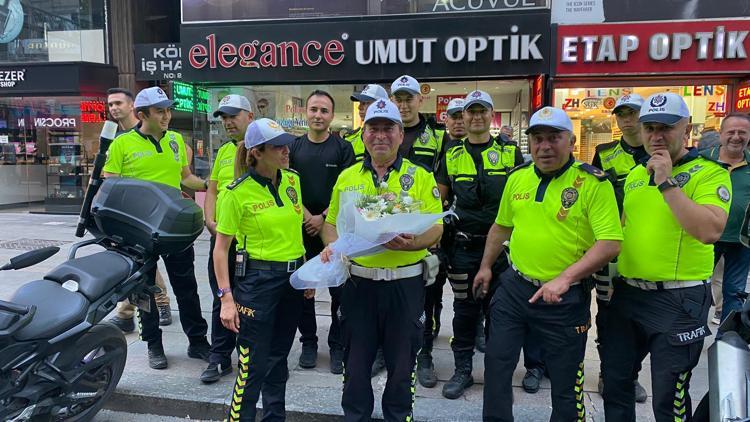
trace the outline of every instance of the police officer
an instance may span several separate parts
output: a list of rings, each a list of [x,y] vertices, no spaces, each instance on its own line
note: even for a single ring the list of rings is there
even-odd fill
[[[388,95],[385,89],[381,86],[377,84],[369,84],[359,93],[355,93],[350,96],[352,102],[357,102],[359,116],[361,121],[364,122],[366,111],[370,104],[380,98],[387,99]],[[362,127],[360,127],[342,134],[343,139],[351,143],[354,151],[355,159],[357,162],[362,161],[365,153],[365,147],[362,138]]]
[[[142,90],[137,96],[134,103],[137,115],[141,123],[129,131],[117,137],[109,148],[106,163],[103,169],[105,177],[128,177],[161,183],[180,189],[181,184],[195,190],[206,190],[207,182],[193,175],[189,168],[185,145],[180,134],[168,129],[171,118],[171,108],[174,102],[170,100],[161,88],[153,87]],[[181,325],[189,340],[188,357],[208,360],[210,346],[206,339],[207,324],[201,315],[201,310],[194,270],[194,250],[192,245],[184,251],[162,257],[179,307]],[[154,369],[165,369],[168,364],[163,348],[157,308],[153,295],[149,295],[151,312],[138,312],[141,339],[148,343],[149,366]],[[148,276],[154,281],[156,266]]]
[[[489,231],[480,268],[474,280],[475,294],[487,296],[493,275],[492,269],[507,241],[511,266],[502,273],[491,303],[489,337],[485,356],[484,421],[512,421],[512,376],[527,332],[541,341],[552,386],[552,421],[572,421],[585,420],[583,389],[583,362],[588,329],[590,325],[590,286],[586,279],[614,257],[619,251],[622,234],[613,188],[602,171],[588,164],[578,162],[573,159],[572,122],[563,110],[545,106],[532,115],[527,131],[533,162],[519,167],[508,176],[495,223]]]
[[[609,336],[603,346],[604,405],[607,421],[635,421],[634,391],[630,387],[635,366],[645,354],[650,354],[654,413],[656,422],[676,422],[689,420],[692,412],[689,390],[691,371],[698,362],[705,337],[711,334],[706,324],[712,296],[708,282],[713,269],[713,243],[719,240],[725,225],[731,199],[731,184],[729,174],[721,165],[699,155],[697,150],[687,150],[683,143],[684,137],[690,130],[690,112],[683,99],[675,93],[657,93],[646,99],[640,113],[644,147],[651,157],[647,162],[634,168],[626,178],[624,192],[624,240],[619,258],[618,268],[621,278],[616,279],[609,307],[609,331],[618,335]]]
[[[613,183],[618,204],[618,208],[621,213],[625,179],[632,169],[647,157],[641,138],[641,126],[637,119],[644,99],[637,94],[628,94],[619,98],[612,112],[615,117],[618,127],[622,133],[621,139],[612,142],[597,145],[593,159],[592,164],[607,173]],[[617,274],[615,260],[593,275],[596,284],[597,310],[596,318],[597,332],[597,347],[600,353],[604,353],[602,344],[610,333],[607,322],[609,313],[607,308],[612,289],[612,280]],[[633,375],[636,401],[641,404],[647,400],[647,393],[637,379],[642,365],[638,362]],[[598,390],[601,395],[603,389],[603,380],[601,370],[599,376]]]
[[[422,166],[430,172],[434,172],[442,158],[444,131],[434,120],[428,119],[419,112],[423,99],[418,80],[408,75],[402,75],[391,83],[391,99],[398,107],[403,124],[404,138],[399,150],[402,156],[414,163]],[[425,326],[423,347],[419,355],[417,377],[420,385],[430,388],[438,384],[431,355],[434,338],[435,313],[439,314],[442,307],[442,291],[444,282],[437,282],[427,288],[425,302]],[[442,255],[437,249],[432,249],[435,254]]]
[[[112,117],[118,124],[118,136],[132,129],[138,125],[139,121],[135,114],[134,99],[133,93],[126,89],[118,87],[107,89],[107,104],[109,112]],[[158,306],[159,318],[159,325],[163,327],[172,323],[170,302],[166,286],[159,270],[157,269],[155,278],[157,287],[162,291],[155,294],[155,300]],[[135,307],[127,299],[118,303],[116,309],[116,315],[108,320],[126,333],[134,331],[135,327],[134,321]]]
[[[444,151],[448,151],[453,147],[461,144],[463,139],[466,137],[466,130],[463,119],[463,114],[464,98],[455,98],[450,101],[447,107],[446,112],[445,126],[446,128],[443,140],[443,145]]]
[[[208,272],[209,284],[214,295],[212,307],[211,336],[211,353],[209,357],[209,364],[200,377],[201,381],[205,383],[212,383],[218,381],[222,376],[232,372],[231,355],[236,345],[236,335],[230,330],[223,326],[220,318],[221,300],[216,294],[218,287],[214,269],[213,254],[216,238],[216,227],[221,204],[220,200],[223,196],[227,186],[235,179],[235,171],[234,167],[237,144],[242,143],[248,126],[253,121],[254,116],[250,102],[245,96],[231,94],[223,97],[213,115],[221,118],[222,124],[229,139],[218,149],[210,176],[208,188],[204,205],[205,215],[205,224],[211,235],[208,262]],[[236,241],[232,240],[228,254],[228,265],[230,288],[234,283]]]
[[[390,421],[408,421],[413,419],[414,379],[414,362],[421,346],[424,320],[423,314],[425,293],[422,262],[428,254],[427,248],[438,242],[442,233],[441,220],[420,236],[401,234],[383,246],[389,250],[369,256],[354,258],[350,269],[351,279],[343,285],[341,295],[342,327],[345,338],[345,369],[342,403],[345,421],[370,421],[374,401],[370,375],[371,368],[379,343],[383,348],[388,377],[382,401],[384,419]],[[382,99],[372,104],[367,111],[364,128],[364,140],[368,153],[363,161],[342,172],[334,188],[322,238],[327,244],[336,240],[336,222],[341,192],[354,191],[370,195],[389,191],[399,195],[407,194],[421,203],[421,213],[438,213],[442,211],[439,192],[432,174],[400,155],[399,148],[403,139],[402,121],[396,106],[388,100]],[[320,256],[324,263],[330,259],[331,250],[328,246]]]
[[[292,345],[303,302],[303,292],[293,288],[289,282],[290,275],[303,263],[305,253],[302,237],[303,215],[299,175],[289,169],[289,146],[294,140],[294,136],[288,134],[273,120],[262,118],[248,125],[243,143],[238,146],[235,164],[235,174],[241,174],[227,189],[223,197],[216,227],[217,235],[213,256],[218,286],[217,294],[221,301],[221,321],[225,327],[238,334],[239,372],[233,391],[228,417],[228,421],[255,420],[257,401],[262,390],[264,420],[285,420],[285,390],[288,377],[287,358]],[[233,288],[229,280],[228,255],[233,239],[237,241],[237,266]]]
[[[488,93],[479,90],[470,92],[463,103],[464,124],[468,133],[466,140],[448,150],[436,174],[436,178],[443,200],[455,196],[454,207],[459,219],[455,224],[454,239],[450,242],[442,242],[443,247],[450,245],[445,251],[448,258],[448,278],[454,293],[453,337],[451,342],[455,363],[455,373],[443,388],[443,394],[446,398],[455,399],[463,395],[465,389],[473,384],[472,371],[472,360],[479,314],[482,309],[487,310],[490,295],[481,300],[473,296],[470,286],[481,261],[487,233],[496,215],[508,173],[514,167],[523,163],[523,156],[518,148],[490,135],[490,128],[494,115],[492,99]],[[494,273],[498,273],[507,268],[507,261],[502,259],[493,264]]]

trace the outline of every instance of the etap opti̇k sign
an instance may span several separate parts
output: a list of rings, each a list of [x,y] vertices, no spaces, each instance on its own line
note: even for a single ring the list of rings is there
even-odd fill
[[[464,77],[523,76],[547,73],[549,69],[550,17],[548,10],[530,12],[512,13],[465,17],[391,18],[362,18],[343,20],[306,22],[213,24],[207,25],[182,25],[182,37],[184,80],[213,83],[328,82],[388,80],[400,74],[407,73],[415,77]]]
[[[731,20],[680,21],[666,22],[558,26],[556,72],[557,76],[574,75],[643,74],[750,74],[750,61],[747,56],[750,49],[750,19]]]

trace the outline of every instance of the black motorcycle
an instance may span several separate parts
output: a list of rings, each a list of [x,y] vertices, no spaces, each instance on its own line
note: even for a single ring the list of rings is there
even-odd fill
[[[94,238],[72,245],[68,259],[39,280],[28,282],[18,289],[8,303],[0,300],[0,421],[87,421],[93,418],[112,394],[123,372],[127,355],[127,344],[122,332],[112,324],[102,321],[115,307],[118,302],[128,298],[144,311],[149,311],[149,294],[159,291],[149,276],[161,255],[180,251],[190,246],[203,230],[203,211],[191,200],[183,199],[179,190],[168,186],[131,179],[117,178],[102,180],[101,171],[117,126],[108,122],[103,130],[90,184],[85,196],[76,235],[81,238],[87,230]],[[0,270],[20,269],[36,264],[55,254],[59,248],[45,248],[26,253],[14,258]],[[99,252],[76,258],[79,249],[97,245]]]

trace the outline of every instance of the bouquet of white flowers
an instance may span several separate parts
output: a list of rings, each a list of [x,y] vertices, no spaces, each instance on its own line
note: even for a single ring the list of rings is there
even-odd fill
[[[368,195],[346,192],[341,194],[339,211],[337,216],[336,227],[339,238],[329,246],[334,252],[330,262],[323,264],[317,255],[297,270],[291,277],[291,285],[297,289],[310,289],[341,286],[349,277],[348,271],[349,259],[379,253],[386,249],[382,246],[400,234],[420,235],[445,216],[454,213],[450,211],[439,214],[419,214],[421,204],[403,191],[400,195],[390,192],[382,192],[376,195]]]

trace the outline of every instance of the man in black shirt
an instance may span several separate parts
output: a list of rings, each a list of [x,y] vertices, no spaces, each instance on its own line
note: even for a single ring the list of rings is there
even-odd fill
[[[306,111],[309,130],[307,134],[297,138],[290,148],[290,167],[299,173],[302,192],[302,200],[304,208],[304,229],[303,236],[307,260],[318,255],[324,247],[319,235],[325,219],[333,187],[340,173],[355,162],[352,145],[329,131],[330,124],[333,120],[335,103],[331,95],[324,91],[315,90],[308,97],[306,103]],[[302,352],[298,361],[301,368],[315,368],[317,358],[317,327],[315,313],[315,301],[313,297],[306,299],[299,325],[301,336]],[[343,374],[343,345],[340,338],[340,327],[338,319],[339,297],[339,288],[331,288],[331,325],[328,338],[331,361],[331,372],[335,374]]]

